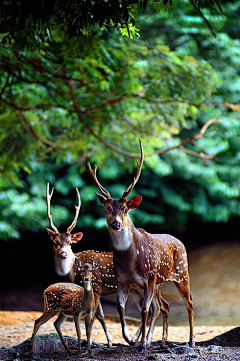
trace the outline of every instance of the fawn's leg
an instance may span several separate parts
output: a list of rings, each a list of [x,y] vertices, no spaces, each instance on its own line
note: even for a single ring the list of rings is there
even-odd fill
[[[85,322],[86,332],[88,343],[88,348],[89,356],[92,357],[92,351],[91,346],[92,342],[91,338],[92,328],[93,321],[93,317],[90,316],[92,315],[87,315],[85,318]]]
[[[36,334],[42,324],[46,323],[49,319],[53,317],[57,312],[45,312],[35,321],[34,326],[34,328],[31,339],[31,353],[33,353],[33,347]]]
[[[78,353],[80,357],[82,357],[81,344],[81,336],[80,323],[79,314],[75,315],[74,314],[74,319],[76,330],[77,335],[78,339]]]
[[[61,340],[63,345],[67,351],[67,352],[71,353],[70,349],[69,348],[65,341],[61,331],[61,324],[69,317],[64,315],[65,314],[60,313],[58,317],[54,323],[54,325]]]

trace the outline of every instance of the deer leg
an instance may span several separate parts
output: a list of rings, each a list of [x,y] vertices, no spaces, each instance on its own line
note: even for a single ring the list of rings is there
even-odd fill
[[[34,326],[34,328],[31,339],[30,344],[31,342],[31,351],[29,352],[33,353],[33,348],[35,337],[41,325],[45,323],[57,313],[58,312],[45,312],[35,321]]]
[[[60,313],[58,317],[54,323],[54,326],[59,336],[59,337],[61,340],[64,347],[67,351],[68,353],[72,353],[71,352],[68,346],[65,341],[61,331],[61,325],[68,317],[61,313]]]
[[[155,289],[155,282],[154,279],[151,283],[149,280],[149,283],[146,288],[146,291],[144,296],[144,300],[141,313],[142,321],[142,333],[141,346],[141,350],[143,353],[146,349],[146,331],[148,315],[149,310],[153,297]]]
[[[152,311],[152,314],[151,321],[147,336],[147,346],[150,347],[153,333],[155,326],[156,319],[157,319],[160,313],[160,307],[156,293],[155,293],[152,299],[151,307]]]
[[[108,330],[104,319],[104,315],[102,307],[100,301],[98,303],[98,308],[96,313],[96,317],[102,326],[106,336],[108,343],[108,348],[112,347],[112,343],[111,336]]]
[[[188,280],[187,282],[175,283],[176,286],[180,292],[184,300],[188,311],[189,319],[190,330],[189,345],[192,347],[196,346],[195,345],[194,325],[194,316],[193,305],[192,296],[190,292],[190,284]]]
[[[91,339],[92,329],[93,321],[93,317],[92,317],[89,315],[85,317],[85,324],[86,332],[88,343],[88,348],[89,356],[92,357],[92,351],[91,347],[92,343]]]
[[[128,296],[129,290],[129,288],[127,287],[122,286],[119,282],[118,284],[117,291],[117,307],[120,318],[122,329],[122,334],[124,339],[129,345],[133,345],[132,341],[131,340],[127,329],[125,317],[125,307]]]
[[[77,335],[78,339],[78,353],[80,357],[82,357],[81,344],[81,334],[80,325],[79,314],[75,315],[74,314],[74,319],[76,330]]]
[[[140,313],[142,308],[143,297],[140,292],[136,291],[137,290],[132,290],[131,293],[130,293],[136,305]],[[141,334],[142,330],[142,323],[137,330],[131,341],[134,343],[136,343],[138,340]]]
[[[167,340],[168,335],[168,331],[169,313],[169,303],[162,297],[161,292],[161,286],[162,286],[161,284],[156,286],[156,293],[160,307],[163,317],[163,328],[162,343],[165,344]]]

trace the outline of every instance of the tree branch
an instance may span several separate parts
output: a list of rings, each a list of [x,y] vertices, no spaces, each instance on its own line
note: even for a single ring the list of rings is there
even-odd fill
[[[141,156],[137,153],[131,153],[123,150],[119,148],[108,142],[93,131],[93,130],[85,120],[76,100],[76,97],[70,79],[68,83],[72,100],[77,114],[80,120],[84,126],[89,132],[91,134],[103,144],[108,148],[113,151],[124,156],[132,158],[138,158]],[[202,138],[206,131],[208,127],[212,124],[216,124],[220,122],[214,118],[204,124],[199,133],[195,134],[192,136],[183,140],[174,146],[162,149],[149,153],[145,154],[145,158],[154,155],[159,155],[175,149],[180,148],[187,143],[191,142],[192,140]],[[213,158],[213,156],[206,156],[202,153],[196,153],[198,157],[208,160]]]

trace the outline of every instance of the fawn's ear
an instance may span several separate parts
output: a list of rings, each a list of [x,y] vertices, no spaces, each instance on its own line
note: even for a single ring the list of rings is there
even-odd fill
[[[130,199],[127,203],[128,210],[129,209],[134,209],[138,207],[142,200],[142,196],[138,196],[140,195],[136,196],[135,196]]]
[[[84,233],[81,232],[71,235],[71,240],[73,243],[77,243],[82,238],[83,234]]]
[[[101,204],[104,204],[107,199],[107,198],[102,195],[98,193],[96,193],[97,196]]]
[[[82,265],[82,264],[81,260],[77,257],[75,259],[75,264],[78,269],[80,269]]]
[[[95,269],[99,267],[99,258],[97,258],[93,260],[92,267]]]
[[[47,228],[46,229],[50,238],[54,243],[56,239],[56,233],[53,231]]]

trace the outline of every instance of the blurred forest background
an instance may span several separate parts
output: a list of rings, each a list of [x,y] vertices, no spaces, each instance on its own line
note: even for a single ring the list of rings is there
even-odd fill
[[[47,286],[51,280],[57,281],[53,268],[51,243],[44,228],[49,227],[46,210],[46,182],[55,187],[51,210],[55,224],[63,233],[73,220],[77,186],[81,195],[82,203],[78,225],[75,230],[84,232],[84,237],[73,251],[88,249],[108,250],[108,238],[105,217],[95,195],[96,189],[86,169],[86,161],[98,165],[98,177],[115,198],[120,197],[135,173],[139,150],[138,138],[142,140],[146,156],[141,177],[132,195],[140,194],[144,197],[140,207],[130,213],[135,225],[151,232],[170,233],[180,238],[189,250],[215,242],[214,258],[218,253],[217,242],[239,241],[240,191],[240,53],[239,1],[225,1],[221,3],[222,12],[203,8],[201,17],[188,0],[174,0],[171,6],[167,1],[157,2],[140,11],[135,26],[120,29],[95,27],[91,33],[87,28],[77,37],[67,37],[63,26],[51,26],[51,33],[38,32],[39,38],[31,34],[31,17],[25,25],[30,33],[23,33],[20,22],[16,22],[14,32],[23,35],[11,42],[1,24],[0,95],[0,230],[1,272],[7,276],[2,279],[3,287],[30,285],[44,280]]]

